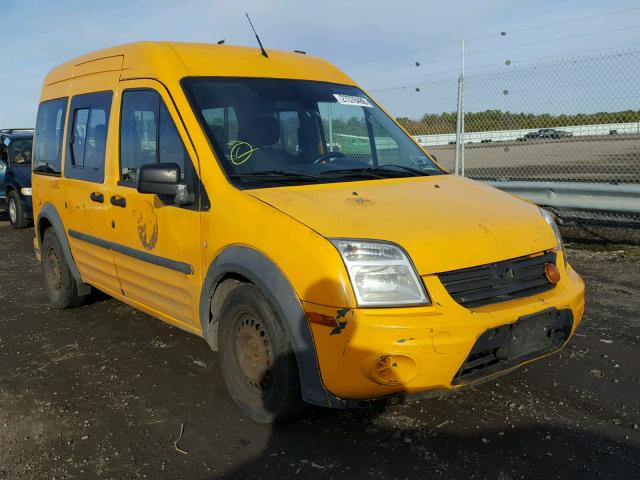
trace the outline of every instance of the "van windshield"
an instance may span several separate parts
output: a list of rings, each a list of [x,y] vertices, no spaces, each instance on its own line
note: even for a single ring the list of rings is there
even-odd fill
[[[298,80],[250,78],[220,78],[198,77],[182,80],[185,90],[218,158],[231,181],[240,188],[256,188],[317,182],[335,182],[415,176],[437,175],[445,173],[368,97],[356,87],[319,82]]]
[[[30,136],[29,138],[19,138],[13,139],[9,145],[8,149],[9,153],[9,160],[11,164],[20,164],[31,163],[31,156],[32,150],[33,140]]]

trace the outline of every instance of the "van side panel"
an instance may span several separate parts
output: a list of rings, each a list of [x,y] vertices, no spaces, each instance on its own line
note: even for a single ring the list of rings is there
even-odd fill
[[[74,136],[70,130],[74,124],[74,118],[78,115],[71,109],[75,106],[81,107],[74,100],[78,95],[109,91],[115,92],[120,72],[109,72],[87,75],[71,80],[69,107],[67,118],[66,147],[63,168],[62,190],[64,201],[58,208],[68,234],[70,230],[105,240],[109,238],[109,180],[106,175],[113,153],[113,142],[118,140],[113,131],[113,101],[109,109],[109,117],[104,158],[105,178],[92,181],[76,178],[68,178],[72,172],[67,172]],[[75,236],[68,235],[70,247],[81,275],[85,282],[113,291],[121,290],[113,260],[113,253],[110,249],[84,241]],[[90,125],[84,127],[86,139],[88,141]],[[86,149],[93,148],[87,142]]]

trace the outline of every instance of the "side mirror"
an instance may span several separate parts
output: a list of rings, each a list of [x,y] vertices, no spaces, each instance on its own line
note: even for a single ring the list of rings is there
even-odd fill
[[[174,163],[159,163],[157,164],[146,164],[139,167],[137,179],[137,190],[139,193],[154,194],[169,200],[175,204],[181,206],[193,205],[195,198],[194,194],[190,192],[188,186],[181,182],[181,174],[180,167]]]
[[[137,190],[141,193],[158,194],[156,195],[175,197],[178,192],[180,183],[181,175],[180,169],[178,165],[174,163],[159,163],[157,164],[146,164],[139,167],[137,178]]]

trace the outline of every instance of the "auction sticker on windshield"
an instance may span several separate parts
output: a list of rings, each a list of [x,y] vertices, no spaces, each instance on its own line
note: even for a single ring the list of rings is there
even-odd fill
[[[343,94],[332,94],[340,104],[349,105],[360,106],[365,107],[372,108],[372,106],[367,99],[362,97]]]

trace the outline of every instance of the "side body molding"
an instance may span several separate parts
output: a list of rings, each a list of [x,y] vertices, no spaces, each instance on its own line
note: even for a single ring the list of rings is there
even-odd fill
[[[200,303],[200,317],[204,338],[213,340],[211,347],[217,349],[217,319],[210,319],[210,310],[211,293],[225,275],[234,274],[243,276],[260,288],[276,310],[290,340],[297,360],[303,400],[308,403],[321,406],[337,408],[346,408],[346,401],[336,397],[326,390],[322,381],[317,359],[315,346],[305,314],[292,286],[278,267],[262,253],[247,246],[235,245],[226,248],[219,254],[209,268],[204,282]]]
[[[71,273],[78,285],[78,291],[79,295],[85,295],[91,293],[91,286],[83,282],[72,255],[65,230],[61,219],[54,205],[47,202],[41,208],[35,224],[36,237],[40,248],[43,240],[43,232],[40,231],[41,222],[44,218],[51,224],[62,247],[65,258]]]

